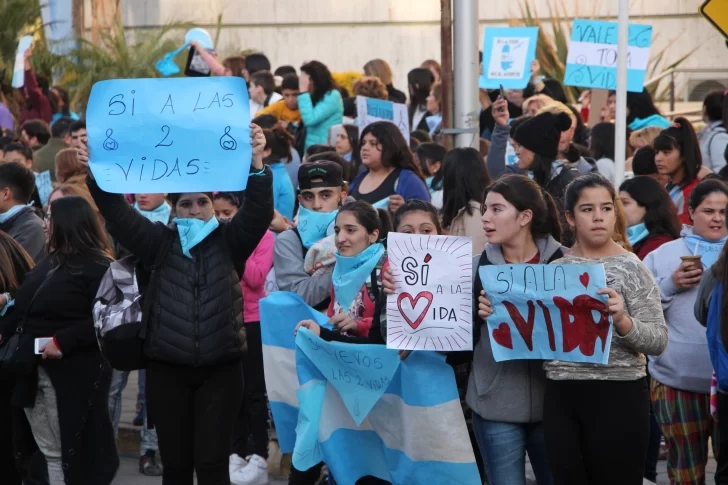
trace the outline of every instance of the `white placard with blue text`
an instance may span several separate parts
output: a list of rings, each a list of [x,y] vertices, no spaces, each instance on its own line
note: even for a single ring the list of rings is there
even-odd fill
[[[564,80],[564,85],[612,90],[616,89],[618,26],[616,22],[577,19],[573,22],[571,41],[568,52],[566,70]],[[642,92],[650,54],[652,38],[652,25],[630,24],[628,31],[628,53],[627,90],[633,92]]]
[[[90,167],[99,186],[105,191],[112,193],[171,193],[245,190],[251,162],[249,100],[245,80],[235,77],[214,77],[209,78],[129,79],[100,81],[94,85],[88,102],[87,121],[90,155]]]
[[[495,89],[501,86],[508,89],[522,89],[526,87],[531,77],[531,64],[535,57],[539,28],[535,27],[489,27],[485,28],[482,65],[482,71],[479,81],[479,87],[486,89]]]
[[[404,104],[360,96],[356,96],[357,110],[357,119],[360,135],[367,126],[373,123],[383,121],[388,121],[394,123],[402,133],[409,144],[410,136],[410,127],[407,106]]]

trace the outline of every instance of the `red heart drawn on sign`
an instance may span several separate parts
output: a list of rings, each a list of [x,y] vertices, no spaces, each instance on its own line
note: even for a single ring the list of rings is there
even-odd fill
[[[513,349],[511,333],[510,327],[507,323],[503,322],[497,328],[493,330],[492,334],[495,341],[500,345],[509,349]]]
[[[420,325],[431,305],[433,300],[433,296],[431,292],[424,291],[426,292],[421,292],[414,298],[408,293],[404,292],[399,295],[397,302],[398,308],[400,313],[412,329],[416,329]],[[417,315],[412,315],[416,310],[417,304],[421,297],[428,301],[424,309]],[[402,308],[402,301],[407,298],[410,308]]]
[[[579,276],[579,279],[582,284],[585,288],[587,288],[589,283],[590,277],[588,273],[586,272]]]

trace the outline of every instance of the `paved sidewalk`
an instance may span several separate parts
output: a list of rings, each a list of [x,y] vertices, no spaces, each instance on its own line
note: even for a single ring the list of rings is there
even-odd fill
[[[121,457],[121,465],[116,477],[112,483],[112,485],[162,485],[162,477],[147,477],[140,474],[138,470],[139,463],[137,458],[134,454],[133,456],[125,455]],[[268,485],[285,485],[288,481],[278,480],[271,480]]]

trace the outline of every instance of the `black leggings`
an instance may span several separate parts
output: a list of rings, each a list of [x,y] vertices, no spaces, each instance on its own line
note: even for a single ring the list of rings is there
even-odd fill
[[[728,394],[718,392],[718,404],[719,450],[728,450]],[[720,452],[717,457],[717,466],[714,478],[716,485],[728,485],[728,452]]]
[[[0,475],[2,475],[2,483],[9,485],[21,485],[21,478],[16,466],[15,453],[13,442],[13,415],[11,405],[11,401],[13,390],[13,381],[9,378],[2,378],[0,381]]]
[[[161,458],[164,464],[163,485],[192,485],[195,471],[198,485],[229,485],[229,458],[232,435],[231,423],[236,419],[243,396],[243,374],[241,362],[237,362],[214,366],[200,367],[177,366],[158,362],[149,362],[147,369],[146,393],[149,418],[157,430]]]
[[[321,470],[324,463],[320,463],[305,471],[301,471],[297,469],[292,465],[291,465],[288,485],[315,485],[319,479],[321,474]]]
[[[243,402],[235,426],[232,451],[242,457],[255,454],[264,458],[268,459],[268,410],[265,383],[260,322],[245,323],[247,339],[247,352],[243,359],[243,368],[245,384]]]
[[[555,485],[642,485],[649,433],[649,394],[646,377],[635,381],[561,381],[547,380],[544,403],[544,432],[548,458]]]

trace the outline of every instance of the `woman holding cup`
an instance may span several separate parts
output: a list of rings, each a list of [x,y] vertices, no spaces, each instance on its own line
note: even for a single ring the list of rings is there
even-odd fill
[[[710,414],[710,391],[712,370],[705,330],[695,318],[693,310],[703,272],[715,263],[728,236],[725,220],[725,209],[728,202],[728,187],[719,180],[706,180],[696,185],[689,197],[688,210],[694,226],[684,226],[680,238],[665,244],[646,256],[644,262],[657,281],[660,291],[663,311],[668,327],[668,347],[662,355],[649,361],[649,371],[652,378],[651,396],[657,421],[662,429],[668,449],[668,473],[672,483],[701,483],[705,481],[705,467],[708,457],[708,438],[713,436],[714,447],[717,442],[716,425]]]

